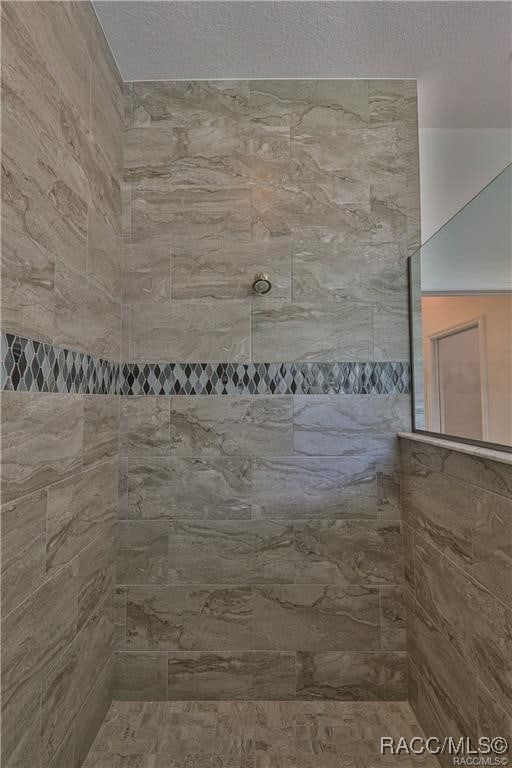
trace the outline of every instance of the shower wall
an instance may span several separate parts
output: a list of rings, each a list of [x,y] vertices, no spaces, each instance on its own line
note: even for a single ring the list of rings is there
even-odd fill
[[[74,387],[80,363],[86,361],[96,376],[99,357],[119,361],[121,318],[120,168],[123,102],[119,76],[89,2],[2,2],[2,316],[3,346],[2,391],[2,495],[1,525],[2,627],[2,765],[6,768],[70,768],[81,764],[112,697],[114,545],[113,526],[117,513],[119,399],[116,394],[84,394],[96,388]]]
[[[291,80],[133,83],[125,88],[123,216],[123,359],[127,360],[121,409],[121,519],[118,526],[116,696],[123,699],[278,698],[402,699],[407,695],[397,431],[410,428],[406,257],[419,243],[416,89],[414,81]],[[255,297],[250,288],[256,271],[267,271],[274,286],[269,296]]]
[[[421,725],[428,736],[501,737],[512,740],[512,575],[512,466],[415,441],[402,440],[403,508],[407,596],[407,634],[409,677],[409,697]]]

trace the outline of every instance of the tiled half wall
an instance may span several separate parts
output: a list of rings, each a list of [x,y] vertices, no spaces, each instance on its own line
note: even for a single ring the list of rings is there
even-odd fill
[[[445,737],[502,737],[512,744],[512,465],[403,438],[401,442],[406,589],[407,597],[407,641],[409,676],[409,698],[420,724],[428,736]]]
[[[399,699],[407,696],[397,433],[410,419],[410,398],[399,370],[408,378],[407,257],[419,240],[416,90],[414,81],[301,81],[137,82],[127,85],[123,197],[124,256],[122,357],[132,378],[132,396],[121,398],[121,509],[118,527],[116,695],[121,698],[296,698]],[[198,382],[204,371],[191,364],[227,362],[239,378],[229,380],[228,396],[197,397],[182,390],[180,396],[141,397],[140,371],[164,360],[190,364],[190,381]],[[260,365],[282,377],[275,391],[264,381],[264,391],[238,388],[245,373],[260,376]],[[357,372],[369,365],[367,380],[391,360],[388,381],[399,375],[392,389],[365,387]],[[273,292],[260,298],[250,291],[255,272],[269,272]],[[308,387],[291,388],[297,375]],[[353,366],[338,378],[344,360]]]

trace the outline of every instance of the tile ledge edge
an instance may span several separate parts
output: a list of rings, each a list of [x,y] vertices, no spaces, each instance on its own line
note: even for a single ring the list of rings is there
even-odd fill
[[[486,459],[510,465],[512,466],[512,453],[455,441],[412,432],[398,432],[399,438],[432,445],[436,447],[454,451],[470,455],[477,458]]]

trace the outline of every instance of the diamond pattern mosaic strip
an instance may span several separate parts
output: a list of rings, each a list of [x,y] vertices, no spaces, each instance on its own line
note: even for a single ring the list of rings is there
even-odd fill
[[[221,394],[227,395],[290,394],[408,394],[410,390],[410,366],[407,361],[383,362],[331,362],[239,363],[118,363],[7,333],[1,333],[0,385],[3,390],[89,394],[152,395],[198,395]]]

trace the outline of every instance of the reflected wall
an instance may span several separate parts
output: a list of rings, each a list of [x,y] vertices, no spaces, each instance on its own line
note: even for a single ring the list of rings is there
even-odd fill
[[[511,191],[512,171],[510,165],[489,185],[411,257],[410,274],[411,317],[415,428],[475,442],[491,443],[508,447],[512,446],[512,298]]]

